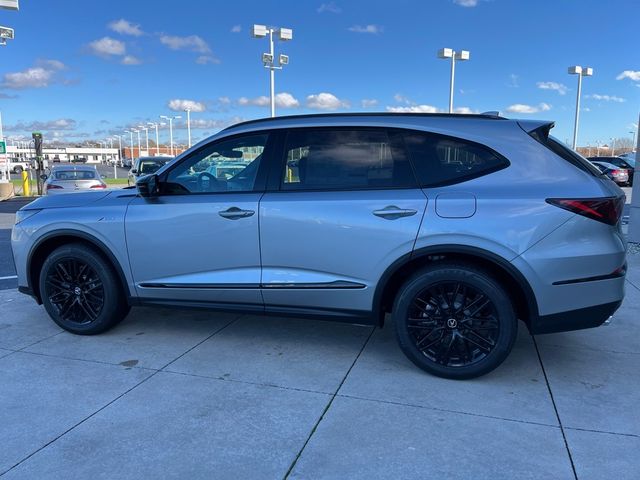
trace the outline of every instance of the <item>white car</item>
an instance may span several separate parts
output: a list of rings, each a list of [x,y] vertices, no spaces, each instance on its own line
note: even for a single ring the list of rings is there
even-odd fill
[[[17,159],[9,159],[9,169],[12,173],[19,174],[23,171],[31,169],[31,165],[30,163],[25,161],[21,161]],[[2,166],[4,167],[4,163]]]

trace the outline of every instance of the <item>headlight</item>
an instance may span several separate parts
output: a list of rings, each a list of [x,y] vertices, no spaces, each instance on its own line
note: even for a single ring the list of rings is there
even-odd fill
[[[22,210],[23,209],[16,211],[15,224],[18,224],[26,220],[41,211],[40,209]]]

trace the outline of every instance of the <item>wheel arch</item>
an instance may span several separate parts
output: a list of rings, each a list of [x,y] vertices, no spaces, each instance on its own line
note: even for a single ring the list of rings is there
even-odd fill
[[[521,319],[530,327],[533,321],[538,318],[538,309],[535,295],[529,283],[521,272],[507,260],[489,251],[476,247],[454,244],[433,246],[421,248],[403,256],[387,268],[377,285],[374,295],[373,306],[374,320],[378,326],[383,326],[385,313],[390,311],[396,295],[408,276],[417,270],[440,261],[456,261],[473,265],[482,268],[495,276],[513,300],[517,316]]]
[[[131,295],[126,277],[122,268],[116,257],[105,244],[94,236],[87,233],[75,230],[65,229],[51,231],[41,237],[32,247],[27,258],[27,276],[28,286],[31,290],[37,302],[40,304],[42,300],[39,288],[39,282],[38,278],[43,264],[48,255],[59,247],[71,243],[81,243],[90,247],[103,257],[114,269],[119,280],[123,292],[128,299]]]

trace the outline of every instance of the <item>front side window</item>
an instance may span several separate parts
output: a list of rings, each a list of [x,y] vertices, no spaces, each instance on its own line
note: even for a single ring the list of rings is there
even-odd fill
[[[287,136],[285,149],[286,161],[282,183],[282,190],[327,190],[393,188],[414,186],[415,180],[403,150],[397,146],[397,142],[391,141],[386,130],[310,129],[290,131]]]
[[[404,135],[404,141],[409,153],[421,186],[426,187],[453,184],[488,174],[501,169],[509,165],[508,161],[481,145],[463,140],[424,132],[412,132]]]
[[[239,192],[253,191],[255,184],[262,155],[269,135],[259,134],[219,141],[196,152],[169,172],[166,182],[163,188],[164,193],[196,193]]]

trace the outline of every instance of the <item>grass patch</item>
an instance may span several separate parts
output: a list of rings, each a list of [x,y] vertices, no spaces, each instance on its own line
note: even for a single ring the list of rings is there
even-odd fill
[[[127,183],[127,178],[120,178],[116,179],[112,178],[103,178],[102,180],[108,185],[126,185]]]

